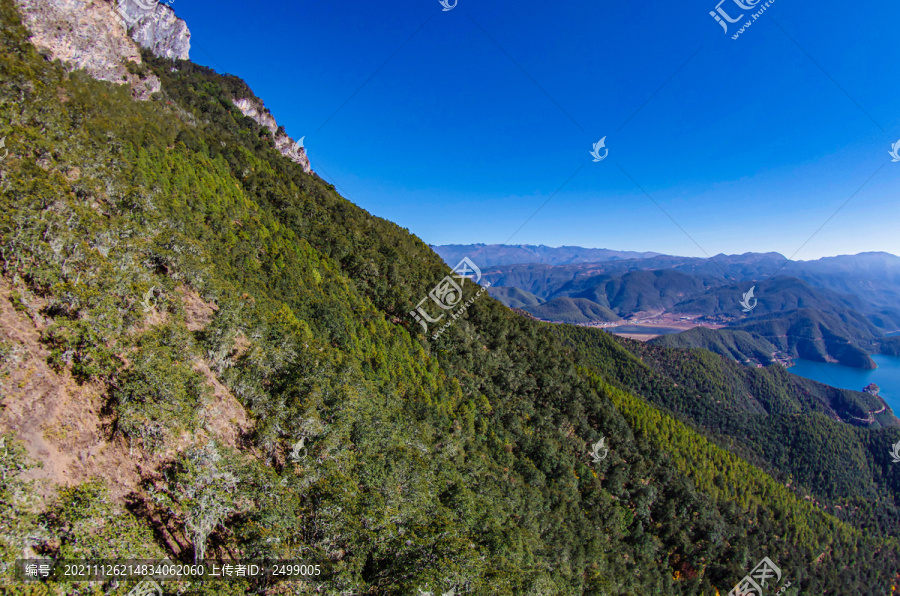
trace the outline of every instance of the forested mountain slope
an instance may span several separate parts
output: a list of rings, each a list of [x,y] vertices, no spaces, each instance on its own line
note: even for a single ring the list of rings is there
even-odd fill
[[[773,362],[778,351],[776,347],[766,339],[749,333],[745,331],[735,331],[727,329],[721,329],[715,330],[703,327],[697,327],[677,334],[662,335],[649,341],[650,343],[663,347],[678,348],[703,348],[725,357],[731,358],[743,363],[767,365]]]
[[[5,593],[33,593],[9,580],[9,564],[24,553],[73,558],[169,557],[179,559],[244,557],[303,560],[324,565],[323,593],[398,595],[430,590],[474,594],[726,594],[764,555],[775,561],[793,583],[787,594],[862,594],[890,592],[900,570],[895,509],[898,477],[886,454],[900,430],[858,428],[826,418],[866,406],[851,400],[840,407],[800,394],[782,395],[775,380],[740,387],[737,369],[722,379],[718,363],[680,351],[655,351],[650,366],[613,341],[560,335],[560,329],[520,316],[483,294],[443,335],[433,340],[408,313],[449,270],[420,239],[342,199],[332,187],[276,151],[270,131],[242,115],[231,100],[250,93],[242,81],[187,62],[145,57],[133,70],[153,72],[163,88],[147,102],[134,101],[129,90],[48,61],[32,47],[11,0],[0,0],[0,119],[10,152],[0,166],[0,257],[3,266],[2,391],[0,466],[0,552]],[[782,418],[811,411],[833,435],[827,459],[797,482],[855,505],[842,520],[779,481],[793,438],[773,433],[768,447],[749,434],[745,448],[731,451],[709,440],[735,433],[746,404],[736,403],[711,437],[715,400],[741,400]],[[165,587],[180,594],[311,593],[312,584],[259,585],[241,582]],[[820,477],[842,456],[870,474],[860,488]],[[689,373],[691,391],[658,396],[651,390],[672,366]],[[609,456],[593,462],[588,451],[601,438],[608,440]],[[472,300],[480,289],[467,282],[464,297]],[[127,594],[132,585],[121,584],[106,593]],[[876,510],[875,521],[855,512]]]
[[[868,369],[877,368],[867,353],[867,349],[874,351],[879,344],[876,336],[867,328],[870,324],[860,315],[851,311],[839,314],[833,314],[810,308],[802,308],[781,313],[754,317],[734,328],[747,331],[767,340],[783,351],[795,356],[817,361],[836,362],[849,366]]]
[[[702,349],[673,349],[611,336],[593,328],[558,327],[556,331],[575,351],[577,358],[586,365],[605,372],[612,383],[661,407],[722,446],[822,502],[830,512],[868,529],[877,527],[880,534],[896,536],[899,532],[896,497],[900,488],[890,471],[890,455],[884,448],[897,433],[898,421],[882,398],[863,392],[843,390],[792,375],[780,366],[752,369]],[[624,346],[631,354],[623,356],[619,348]]]

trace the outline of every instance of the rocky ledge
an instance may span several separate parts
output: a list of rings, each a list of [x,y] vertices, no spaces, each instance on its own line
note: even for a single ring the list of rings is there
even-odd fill
[[[104,0],[15,0],[36,46],[49,54],[51,58],[60,60],[73,70],[83,69],[94,78],[119,84],[130,84],[135,98],[145,100],[160,89],[160,81],[153,75],[142,77],[128,71],[127,62],[140,63],[141,59],[138,43],[160,56],[188,59],[190,34],[184,21],[177,18],[168,6],[145,0],[124,0],[114,3]]]
[[[157,56],[172,59],[189,60],[191,34],[185,22],[177,17],[171,7],[156,0],[16,0],[33,43],[52,58],[60,60],[73,70],[83,69],[94,78],[119,84],[130,84],[135,98],[145,100],[162,88],[156,75],[140,76],[129,71],[127,63],[141,63],[140,47],[148,49]],[[281,154],[302,166],[306,173],[312,172],[305,149],[281,130],[271,114],[258,98],[238,98],[233,101],[241,112],[272,132],[275,147]]]
[[[172,59],[188,60],[190,48],[190,32],[185,22],[177,17],[172,9],[166,4],[148,0],[122,0],[117,2],[115,8],[127,25],[129,34],[140,46],[153,52],[156,56]]]
[[[273,136],[275,147],[282,155],[301,165],[306,173],[312,172],[309,160],[304,147],[283,132],[279,132],[278,124],[266,107],[257,99],[244,98],[235,100],[234,104],[240,109],[242,113],[270,131]]]

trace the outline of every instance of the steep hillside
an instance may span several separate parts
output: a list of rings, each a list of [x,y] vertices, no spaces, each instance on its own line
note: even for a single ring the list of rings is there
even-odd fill
[[[727,329],[714,330],[703,327],[697,327],[681,333],[660,336],[649,342],[661,347],[672,348],[702,348],[728,358],[741,362],[767,365],[773,361],[778,350],[773,344],[763,338],[756,336],[744,331],[734,331]]]
[[[734,328],[749,332],[769,341],[781,351],[790,355],[821,362],[837,362],[846,366],[868,369],[877,368],[868,353],[877,349],[874,335],[864,336],[867,329],[865,318],[851,311],[841,317],[810,308],[803,308],[797,310],[756,317]]]
[[[866,308],[861,300],[852,296],[838,294],[829,290],[814,288],[800,279],[781,276],[754,284],[755,290],[754,295],[758,300],[752,314],[756,316],[775,313],[802,308],[812,308],[825,312],[840,312],[848,310],[862,310]],[[732,316],[741,315],[742,309],[740,302],[744,293],[749,289],[748,284],[724,284],[677,304],[673,312],[695,313],[711,316]],[[874,330],[874,324],[865,323],[869,329]]]
[[[616,594],[709,595],[727,593],[763,555],[778,563],[799,593],[864,594],[895,588],[900,567],[895,508],[900,477],[889,462],[888,446],[900,439],[897,428],[859,428],[827,418],[865,411],[870,403],[779,393],[775,382],[745,385],[738,365],[676,350],[647,352],[646,363],[612,340],[574,342],[555,328],[516,314],[453,273],[420,239],[352,204],[281,148],[268,125],[244,114],[235,101],[259,101],[241,80],[186,62],[143,55],[134,75],[159,80],[161,90],[138,102],[129,88],[47,60],[34,48],[11,0],[0,0],[0,120],[10,153],[0,165],[0,261],[2,265],[0,375],[0,590],[17,595],[38,590],[10,580],[11,562],[25,555],[83,559],[165,557],[180,560],[250,558],[320,563],[327,572],[315,584],[328,594],[404,595],[427,591],[463,594]],[[703,427],[716,399],[752,403],[781,422],[769,435],[762,419],[754,417],[741,450],[717,442]],[[448,277],[462,287],[456,303],[468,305],[438,337],[409,314]],[[316,586],[238,581],[166,583],[166,591],[189,596],[308,593]],[[790,415],[811,410],[821,423],[804,436],[808,466],[799,488],[779,476],[781,458],[796,453]],[[834,510],[806,498],[805,488],[835,492],[851,509]],[[690,388],[659,396],[642,388],[671,386],[667,376],[689,372]],[[77,587],[78,593],[128,594],[135,582]],[[601,460],[589,454],[602,437],[610,448]],[[866,471],[865,483],[845,481]]]
[[[601,306],[590,300],[582,298],[555,298],[545,303],[534,306],[522,306],[523,310],[542,320],[572,324],[580,324],[617,321],[622,319],[609,309]]]
[[[497,288],[492,287],[487,290],[491,297],[499,301],[510,308],[520,308],[528,306],[536,306],[542,304],[544,301],[530,293],[516,288]]]
[[[705,350],[672,349],[615,337],[594,329],[557,326],[556,331],[584,364],[606,372],[610,382],[654,404],[688,424],[720,446],[743,457],[803,493],[808,491],[829,511],[864,527],[892,535],[900,531],[900,520],[897,516],[897,480],[892,476],[885,439],[895,436],[899,422],[881,398],[862,392],[837,389],[790,374],[783,367],[749,368]],[[630,352],[626,357],[620,353],[620,345]]]
[[[900,356],[900,337],[892,336],[893,337],[888,337],[881,340],[879,350],[881,354],[896,356]]]

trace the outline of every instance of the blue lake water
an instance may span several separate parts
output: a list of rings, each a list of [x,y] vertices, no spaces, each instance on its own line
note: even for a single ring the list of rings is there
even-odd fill
[[[880,394],[894,411],[896,415],[900,415],[900,357],[881,355],[871,356],[878,366],[876,370],[865,370],[834,364],[817,362],[801,359],[795,359],[795,366],[788,369],[792,373],[840,388],[860,391],[870,383],[876,383],[881,389]]]

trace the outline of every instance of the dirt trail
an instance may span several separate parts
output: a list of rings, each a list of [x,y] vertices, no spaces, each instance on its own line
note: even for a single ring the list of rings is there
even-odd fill
[[[106,480],[113,500],[121,503],[128,494],[139,490],[141,479],[154,473],[168,456],[198,437],[183,436],[165,453],[151,455],[138,448],[132,449],[122,437],[112,437],[111,426],[113,419],[102,416],[102,409],[108,401],[104,385],[96,382],[78,383],[67,369],[57,372],[47,364],[49,352],[40,341],[42,332],[50,322],[39,313],[45,304],[37,298],[25,296],[25,309],[16,310],[9,298],[15,293],[9,280],[0,277],[0,341],[13,346],[13,352],[0,372],[0,434],[11,432],[24,443],[31,460],[41,465],[27,472],[25,478],[39,481],[39,492],[46,497],[53,494],[55,485],[72,485],[96,477]],[[252,425],[243,407],[203,361],[197,361],[193,368],[204,376],[211,389],[211,397],[205,409],[210,434],[234,447]],[[186,308],[189,329],[200,329],[208,323],[215,309],[202,302],[196,294],[182,288],[180,293]]]
[[[24,443],[32,460],[41,463],[41,467],[30,470],[25,477],[41,481],[41,493],[46,496],[54,485],[79,483],[93,476],[108,479],[113,498],[120,499],[133,490],[139,481],[140,455],[130,456],[122,441],[110,443],[100,411],[106,399],[103,389],[98,383],[78,384],[67,369],[57,373],[46,363],[49,353],[39,340],[47,322],[38,312],[43,305],[39,299],[27,298],[27,311],[17,311],[9,300],[13,290],[8,280],[0,278],[0,339],[13,345],[13,353],[0,380],[0,391],[3,407],[0,411],[0,432],[11,432]]]

